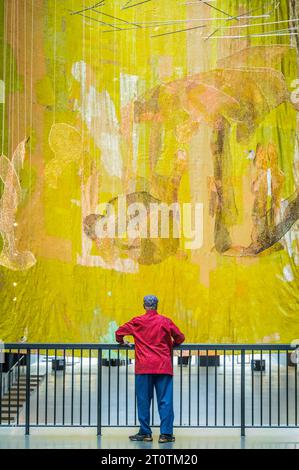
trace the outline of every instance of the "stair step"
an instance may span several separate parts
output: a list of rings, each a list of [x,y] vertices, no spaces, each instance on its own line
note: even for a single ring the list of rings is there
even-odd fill
[[[42,381],[42,379],[30,379],[30,383],[38,383]],[[27,379],[23,378],[25,379],[22,378],[20,380],[19,378],[19,383],[27,383]],[[18,379],[17,382],[18,384]]]
[[[11,387],[12,388],[18,388],[19,385],[19,388],[26,388],[27,385],[26,382],[22,383],[20,382],[19,384],[17,383],[12,384]],[[35,384],[30,383],[29,385],[32,387],[35,387]]]
[[[11,386],[11,389],[18,389],[18,388],[22,390],[26,390],[26,386],[28,386],[24,383],[25,384],[20,383],[19,384],[15,384]],[[32,383],[29,385],[31,389],[33,389],[37,388],[37,384],[32,384]]]
[[[42,375],[38,375],[40,376],[30,376],[30,380],[36,380],[34,381],[41,380],[42,380],[44,376]],[[19,375],[19,379],[27,380],[27,376],[25,375]]]
[[[17,401],[18,399],[21,400],[22,398],[26,399],[26,394],[24,393],[18,393],[20,394],[15,393],[11,393],[10,397],[9,394],[3,396],[2,398],[2,402],[8,401],[6,402],[13,401]]]
[[[33,382],[37,382],[41,380],[43,379],[41,377],[37,378],[39,377],[33,378],[31,376],[30,381]],[[27,380],[26,376],[20,376],[19,379],[19,381],[27,381]]]
[[[7,396],[6,398],[6,396],[0,401],[3,403],[15,402],[13,401],[17,402],[19,398],[19,401],[21,401],[21,397],[19,396],[20,397],[15,396],[11,396],[9,400],[9,397]]]
[[[19,405],[21,408],[25,402],[25,400],[19,400],[19,404],[17,399],[13,399],[12,401],[11,399],[9,403],[9,400],[2,401],[2,408],[6,406],[15,406]]]
[[[2,401],[2,404],[5,404],[3,405],[7,404],[12,403],[10,404],[18,403],[18,400],[16,399],[12,399],[9,401],[10,400]],[[21,404],[25,402],[26,401],[26,397],[21,398],[19,400],[19,404]]]
[[[17,402],[11,403],[2,403],[1,408],[3,410],[9,409],[9,407],[12,408],[17,408],[15,409],[19,408],[17,407],[22,408],[25,403],[24,401],[23,401],[18,404]]]
[[[2,399],[7,399],[7,401],[14,399],[16,400],[20,399],[19,400],[23,399],[25,400],[27,395],[25,394],[27,393],[20,392],[18,393],[15,392],[11,393],[10,398],[8,394]],[[31,394],[33,392],[30,392],[30,396]]]
[[[10,385],[17,385],[18,383],[21,385],[26,385],[27,383],[27,382],[26,380],[19,380],[19,382],[17,380],[15,381]],[[28,382],[29,384],[30,382],[30,384],[35,386],[36,385],[40,383],[42,381],[34,381],[36,380],[32,381],[33,380],[29,381]]]
[[[2,401],[1,409],[3,410],[5,408],[15,408],[22,407],[22,405],[20,402],[19,404],[15,403],[3,403]]]
[[[27,384],[25,382],[23,383],[24,382],[19,382],[19,384],[15,383],[16,384],[13,384],[11,388],[19,388],[26,389]],[[32,383],[32,382],[29,384],[30,388],[37,388],[38,385],[39,387],[39,383]]]
[[[14,383],[11,387],[10,392],[6,392],[2,399],[2,405],[7,405],[17,402],[21,407],[23,402],[24,403],[26,399],[27,386],[26,377],[21,377],[23,378],[19,378],[19,382]],[[30,376],[30,393],[36,390],[42,380],[42,376]]]
[[[26,390],[26,386],[22,386],[16,387],[18,386],[12,386],[10,390],[14,392],[18,390],[22,392],[25,392]],[[30,389],[32,391],[36,388],[31,386]]]
[[[12,407],[8,408],[8,407],[6,408],[2,407],[2,416],[3,414],[8,415],[10,413],[11,416],[17,415],[19,411],[20,411],[22,407],[16,408],[18,407]]]
[[[15,399],[15,400],[20,399],[22,397],[26,398],[26,393],[21,391],[18,393],[14,391],[9,394],[5,394],[2,398],[2,401],[7,401]]]

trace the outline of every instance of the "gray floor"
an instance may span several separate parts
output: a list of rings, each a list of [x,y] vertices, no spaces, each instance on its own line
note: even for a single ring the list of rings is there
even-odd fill
[[[113,428],[105,429],[101,438],[96,438],[94,429],[72,429],[68,428],[60,429],[33,429],[30,436],[24,436],[23,430],[19,428],[0,428],[0,449],[122,449],[299,449],[299,430],[248,430],[246,438],[240,438],[238,430],[176,430],[176,442],[171,444],[163,445],[157,443],[158,434],[154,431],[154,443],[134,443],[127,440],[131,430]]]

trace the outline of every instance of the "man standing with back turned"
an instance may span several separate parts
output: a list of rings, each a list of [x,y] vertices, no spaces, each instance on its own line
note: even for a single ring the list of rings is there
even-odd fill
[[[133,441],[152,441],[152,434],[150,426],[150,407],[153,396],[153,390],[155,387],[159,413],[161,421],[159,443],[173,442],[175,438],[173,435],[173,422],[174,418],[173,403],[173,376],[172,353],[173,346],[181,344],[185,338],[183,334],[173,322],[168,318],[157,313],[158,300],[156,296],[150,295],[145,296],[143,305],[146,311],[145,314],[134,318],[119,328],[115,333],[116,341],[122,344],[130,344],[122,338],[127,335],[133,336],[135,341],[135,378],[137,399],[138,417],[140,424],[140,428],[138,434],[129,437]]]

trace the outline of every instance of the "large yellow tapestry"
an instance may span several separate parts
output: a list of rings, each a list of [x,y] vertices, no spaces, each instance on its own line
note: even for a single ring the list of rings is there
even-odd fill
[[[0,162],[0,224],[1,242],[0,265],[0,339],[5,340],[80,342],[111,341],[117,326],[142,312],[142,297],[148,293],[159,296],[159,312],[171,317],[185,333],[187,342],[289,342],[299,337],[298,281],[299,277],[299,143],[298,139],[299,113],[299,2],[295,0],[66,0],[1,0],[0,19],[1,43],[0,74],[1,153]],[[153,231],[153,207],[158,207],[157,232]],[[163,216],[167,233],[161,231]]]

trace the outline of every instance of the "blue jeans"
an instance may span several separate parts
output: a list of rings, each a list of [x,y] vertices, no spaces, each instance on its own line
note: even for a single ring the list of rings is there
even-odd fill
[[[159,415],[160,415],[160,434],[173,434],[173,423],[174,419],[173,402],[173,378],[171,375],[161,374],[136,374],[135,379],[137,400],[138,416],[140,424],[140,428],[139,432],[143,434],[151,434],[150,421],[150,409],[154,387],[156,392]]]

